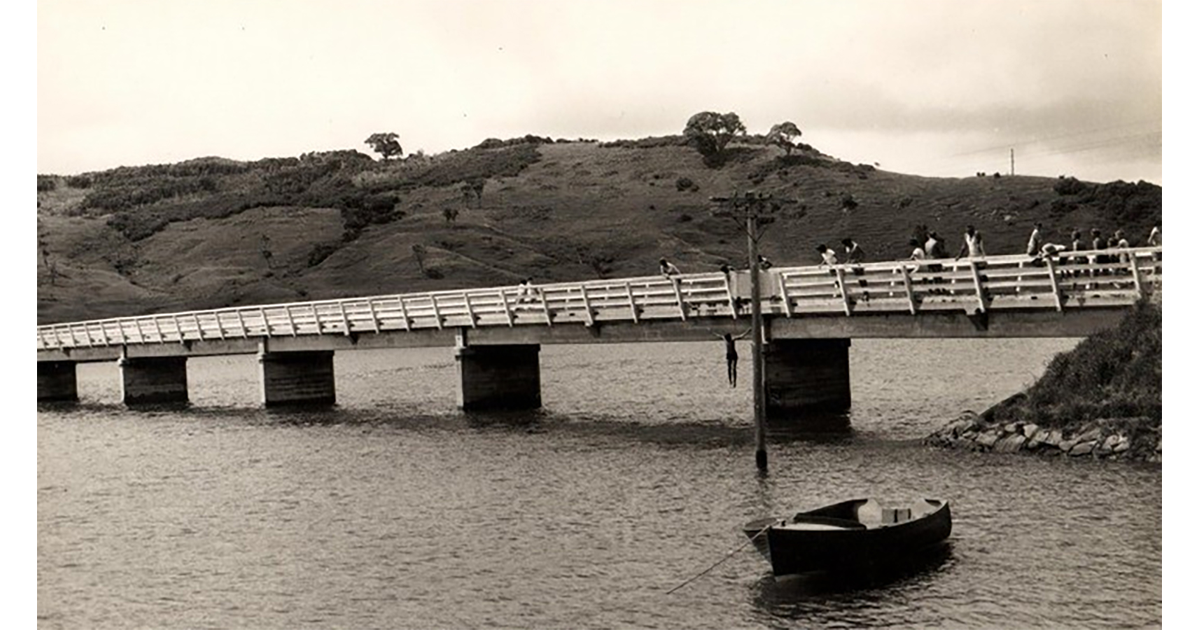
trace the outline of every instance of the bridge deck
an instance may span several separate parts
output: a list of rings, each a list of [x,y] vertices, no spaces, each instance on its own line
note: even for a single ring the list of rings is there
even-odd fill
[[[37,327],[38,352],[134,345],[330,335],[345,336],[429,330],[540,326],[598,326],[615,321],[630,324],[668,320],[748,320],[750,309],[749,272],[731,272],[631,278],[537,285],[527,288],[513,286],[364,297],[159,314],[47,325]],[[771,318],[802,318],[815,315],[857,317],[885,314],[983,313],[1024,310],[1061,311],[1129,306],[1144,296],[1162,291],[1161,247],[1093,252],[1069,252],[1046,262],[1021,255],[957,260],[897,261],[848,265],[775,268],[765,272],[761,301],[764,315]]]

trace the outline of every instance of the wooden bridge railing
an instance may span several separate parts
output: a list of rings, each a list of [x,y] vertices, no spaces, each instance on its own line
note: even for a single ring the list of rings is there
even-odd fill
[[[38,350],[190,341],[310,335],[342,335],[465,327],[574,324],[591,325],[605,322],[722,317],[734,319],[749,314],[749,283],[718,272],[665,278],[661,276],[538,285],[527,288],[513,286],[252,306],[138,316],[38,326]],[[1161,289],[1161,247],[1069,253],[1048,261],[1031,260],[1029,256],[1003,256],[968,260],[898,261],[827,267],[780,268],[769,271],[763,289],[763,311],[766,315],[792,317],[806,314],[943,311],[950,310],[983,311],[1012,308],[1076,308],[1130,304],[1141,296]]]

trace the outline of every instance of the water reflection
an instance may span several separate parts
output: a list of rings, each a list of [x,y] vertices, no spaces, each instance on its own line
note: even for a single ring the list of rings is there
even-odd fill
[[[768,434],[773,436],[778,435],[786,436],[795,435],[811,436],[818,439],[821,435],[839,436],[851,431],[851,415],[849,411],[838,412],[824,411],[810,411],[794,417],[778,418],[772,418],[768,420],[767,425]]]
[[[924,587],[938,579],[945,579],[954,562],[953,541],[945,541],[903,561],[868,568],[860,567],[832,572],[816,572],[775,578],[768,569],[753,585],[754,605],[760,610],[773,616],[796,617],[817,611],[826,612],[832,609],[848,606],[860,606],[870,608],[875,603],[896,598],[898,592]]]

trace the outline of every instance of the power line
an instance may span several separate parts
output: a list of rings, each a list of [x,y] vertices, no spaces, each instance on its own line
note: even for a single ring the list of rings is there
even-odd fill
[[[1008,148],[1018,148],[1024,146],[1040,144],[1056,140],[1084,136],[1101,132],[1140,126],[1150,124],[1161,124],[1161,121],[1149,120],[1099,127],[1046,137],[1041,137],[1015,142],[1010,142],[1000,145],[961,152],[947,156],[948,159],[1002,150]],[[1161,126],[1158,131],[1161,135]]]

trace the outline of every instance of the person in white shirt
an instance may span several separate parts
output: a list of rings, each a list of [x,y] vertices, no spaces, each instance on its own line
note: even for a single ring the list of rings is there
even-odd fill
[[[1027,255],[1032,256],[1037,256],[1041,253],[1042,239],[1041,232],[1042,224],[1037,222],[1030,236],[1027,247]]]
[[[824,244],[821,244],[816,247],[822,258],[822,262],[818,266],[831,266],[838,263],[837,257],[835,252]]]
[[[984,249],[982,237],[980,233],[976,231],[973,225],[968,225],[964,234],[964,242],[955,260],[961,259],[965,254],[972,258],[982,258],[986,256]]]
[[[909,244],[913,249],[909,258],[911,260],[925,260],[927,257],[926,249],[922,247],[919,241],[915,239],[910,239]]]
[[[668,277],[680,275],[680,270],[675,265],[664,258],[660,258],[659,264],[660,268],[660,273]]]

